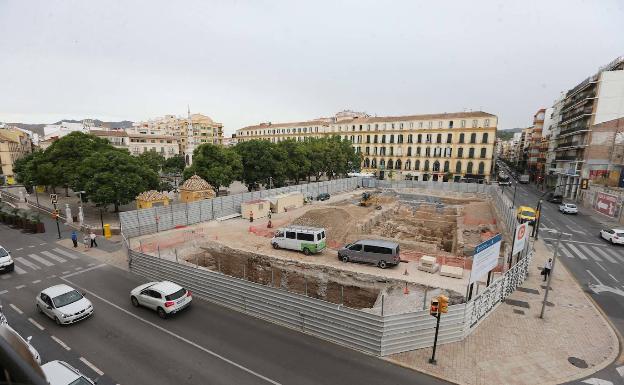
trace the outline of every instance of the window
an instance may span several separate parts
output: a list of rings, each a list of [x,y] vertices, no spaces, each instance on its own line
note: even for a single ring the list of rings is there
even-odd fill
[[[392,249],[384,247],[369,245],[364,245],[364,252],[367,252],[379,254],[392,254]]]
[[[418,125],[419,128],[423,128],[423,122],[419,122]]]
[[[413,148],[409,147],[407,149],[407,156],[411,156],[412,154],[412,149]]]
[[[489,123],[490,123],[489,119],[485,119],[484,123],[484,127],[489,127]]]
[[[374,143],[378,143],[378,135],[374,135]]]
[[[416,155],[419,156],[421,155],[421,147],[417,147],[416,150]]]
[[[355,125],[352,125],[352,131],[355,131]]]
[[[425,155],[426,157],[430,157],[430,147],[426,147],[425,150]]]
[[[452,149],[451,147],[447,147],[445,150],[445,157],[452,157]]]
[[[386,143],[386,137],[387,136],[383,135],[381,137],[381,143]]]
[[[473,172],[473,164],[472,162],[468,162],[467,169],[466,173],[468,174],[472,174]]]
[[[432,134],[426,134],[426,143],[431,143],[432,141]]]
[[[472,127],[474,128],[478,127],[478,120],[473,120],[472,123]]]
[[[449,172],[450,164],[450,162],[449,161],[445,161],[444,166],[444,170],[442,171],[446,172]]]
[[[428,123],[428,128],[432,128],[433,124],[432,120],[431,122],[430,120]]]
[[[408,139],[407,143],[413,143],[413,135],[411,134],[408,135]]]
[[[472,133],[470,137],[470,143],[476,143],[476,133]]]
[[[461,169],[462,169],[461,165],[461,161],[457,161],[456,164],[455,172],[457,173],[461,173]]]
[[[465,134],[463,133],[461,133],[459,139],[459,143],[464,143],[465,138]]]
[[[485,168],[484,162],[480,162],[478,168],[478,174],[483,175],[484,173],[484,166]]]
[[[397,143],[403,143],[404,139],[404,138],[403,134],[399,134],[397,137]]]
[[[308,241],[314,241],[314,234],[302,233],[297,233],[297,240]]]
[[[371,143],[371,140],[370,142],[371,138],[370,135],[366,135],[366,143]]]
[[[449,122],[448,128],[453,128],[453,121],[452,120],[450,121]]]
[[[361,251],[362,249],[362,245],[360,244],[356,244],[351,246],[347,249],[354,251]]]
[[[486,148],[481,148],[480,153],[480,158],[486,158]]]
[[[377,166],[376,159],[372,159],[371,164],[371,168],[377,168]]]
[[[369,168],[370,166],[370,160],[369,158],[365,158],[364,162],[364,166],[365,168]]]
[[[449,133],[447,135],[446,143],[452,143],[452,135],[453,134]]]
[[[365,154],[368,155],[370,154],[370,147],[368,146],[366,147],[365,148]]]
[[[482,143],[488,143],[488,133],[484,133],[482,137]]]
[[[389,161],[388,159],[387,168],[389,169],[393,169],[393,162],[391,158]]]
[[[418,134],[417,137],[417,143],[422,143],[422,134]]]
[[[291,232],[287,231],[286,234],[286,238],[291,239],[296,239],[296,234],[295,232]]]
[[[400,123],[400,127],[398,128],[403,129],[403,123]]]
[[[420,160],[416,160],[415,163],[415,165],[414,170],[418,171],[420,168]]]
[[[442,120],[441,122],[440,120],[438,123],[438,128],[442,128],[443,124]]]
[[[458,148],[458,152],[457,156],[458,158],[462,158],[463,156],[463,150],[465,149],[461,148]]]
[[[389,143],[394,143],[394,136],[392,133],[389,138]]]
[[[423,170],[425,171],[429,171],[429,160],[425,160],[424,166]]]
[[[391,125],[391,129],[395,129],[395,125],[393,122]]]
[[[433,164],[433,166],[432,171],[435,172],[439,172],[440,170],[440,163],[437,161],[436,160]]]
[[[437,133],[436,143],[442,143],[442,135],[440,132],[438,135]]]
[[[363,125],[359,125],[359,130],[362,131],[363,129]]]
[[[474,148],[471,147],[470,149],[469,147],[468,158],[474,158]]]
[[[367,126],[367,131],[370,131],[371,127],[371,126],[369,123]]]
[[[389,149],[389,155],[392,155],[390,156],[394,155],[393,146],[390,146]]]
[[[381,155],[385,156],[386,154],[385,147],[380,147],[380,155]]]
[[[396,160],[395,164],[395,168],[398,170],[400,170],[402,166],[402,163],[400,159],[399,159],[397,160]]]

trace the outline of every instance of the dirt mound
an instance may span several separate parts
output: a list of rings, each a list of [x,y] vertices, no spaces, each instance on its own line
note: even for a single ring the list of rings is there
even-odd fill
[[[297,225],[317,227],[322,227],[326,229],[327,233],[326,235],[329,241],[344,243],[347,234],[353,227],[355,220],[353,216],[346,210],[338,207],[332,207],[330,208],[326,208],[310,210],[303,215],[295,219],[292,223],[293,225]]]

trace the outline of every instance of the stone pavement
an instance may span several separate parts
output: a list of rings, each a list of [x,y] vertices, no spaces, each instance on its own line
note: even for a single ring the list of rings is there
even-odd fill
[[[556,264],[548,300],[555,306],[547,306],[544,319],[539,318],[545,288],[540,271],[546,260],[551,255],[542,241],[537,241],[529,277],[522,286],[529,291],[517,290],[508,298],[517,301],[512,305],[504,302],[468,336],[463,341],[439,346],[436,353],[437,365],[428,364],[431,353],[431,348],[396,354],[388,357],[390,361],[455,383],[472,385],[489,384],[522,385],[527,384],[557,384],[585,377],[605,367],[615,360],[619,352],[618,338],[610,325],[572,276],[560,262]],[[574,366],[568,361],[572,357],[582,360],[588,365],[585,369]]]
[[[76,250],[78,252],[87,254],[105,263],[119,267],[125,270],[128,270],[127,255],[127,250],[123,247],[111,252],[100,247],[89,248],[85,249],[81,241],[78,246],[78,247],[74,249],[71,239],[60,239],[56,243],[70,249]],[[102,243],[102,239],[97,239],[98,245]]]

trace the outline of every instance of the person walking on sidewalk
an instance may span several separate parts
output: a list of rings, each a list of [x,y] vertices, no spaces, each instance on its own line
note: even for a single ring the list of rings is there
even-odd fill
[[[543,270],[544,280],[545,281],[547,281],[552,269],[552,258],[549,258],[548,261],[545,262]]]
[[[98,246],[96,242],[96,234],[95,234],[92,229],[89,236],[90,238],[90,247],[96,247]]]
[[[76,231],[74,229],[71,234],[71,239],[73,243],[73,247],[76,248],[78,247],[78,236]]]

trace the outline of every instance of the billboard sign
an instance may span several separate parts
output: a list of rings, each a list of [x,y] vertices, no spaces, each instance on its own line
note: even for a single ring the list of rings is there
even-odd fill
[[[524,222],[526,223],[519,224],[516,228],[514,242],[513,246],[512,255],[515,255],[524,249],[528,235],[529,231],[528,230],[528,222]]]
[[[618,198],[613,195],[599,192],[596,199],[595,210],[602,214],[606,215],[612,218],[616,216],[617,208],[617,204]]]
[[[473,283],[493,269],[497,266],[499,257],[502,237],[501,234],[497,234],[497,235],[487,240],[476,246],[472,264],[472,268],[469,283]]]

